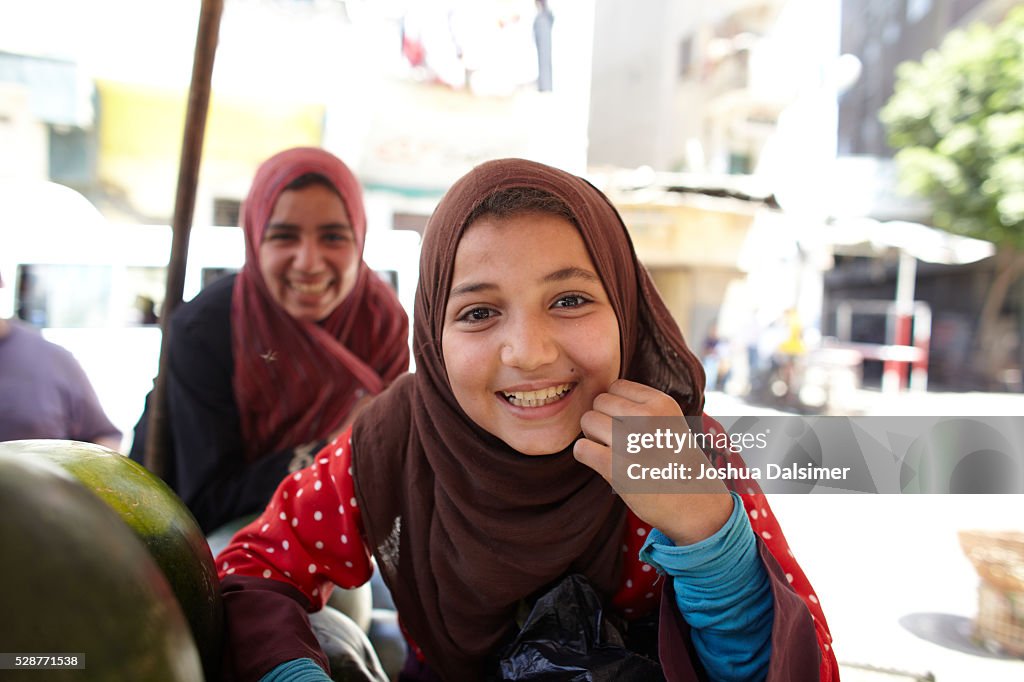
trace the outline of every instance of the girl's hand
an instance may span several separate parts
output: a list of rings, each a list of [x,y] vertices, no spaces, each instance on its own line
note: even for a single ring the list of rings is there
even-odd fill
[[[625,492],[612,479],[612,424],[616,417],[683,417],[678,404],[667,394],[646,385],[620,379],[612,383],[607,392],[600,394],[594,401],[593,408],[582,416],[581,425],[585,437],[574,443],[574,455],[578,461],[592,468],[609,482],[638,517],[661,531],[678,546],[692,544],[709,537],[725,525],[733,509],[733,502],[724,484],[719,480],[673,480],[673,487],[679,493],[647,493]],[[710,468],[710,462],[698,447],[685,447],[672,457],[673,461],[688,467],[691,472],[699,472],[702,464]]]

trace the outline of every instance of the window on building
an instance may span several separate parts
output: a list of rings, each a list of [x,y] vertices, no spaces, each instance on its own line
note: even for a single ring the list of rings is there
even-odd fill
[[[48,129],[48,146],[49,177],[52,181],[78,188],[89,188],[97,183],[96,165],[98,142],[96,129],[87,129],[63,125],[50,125]]]
[[[201,287],[205,288],[216,281],[227,275],[235,274],[239,271],[235,268],[217,267],[201,268]]]
[[[750,155],[746,153],[730,152],[729,156],[728,169],[728,174],[750,174],[752,167],[752,160]]]
[[[235,199],[221,198],[214,198],[213,203],[213,221],[214,225],[225,226],[240,226],[240,212],[241,202]]]
[[[678,74],[679,78],[687,78],[691,75],[691,71],[693,67],[693,36],[689,36],[680,41],[679,46],[679,65]]]
[[[932,8],[932,0],[908,0],[906,7],[906,19],[908,23],[916,23],[926,16]]]
[[[47,265],[19,265],[16,304],[18,317],[38,327],[101,327],[108,323],[109,301],[113,268],[101,266],[69,265]]]
[[[376,270],[375,273],[379,278],[391,287],[393,291],[397,294],[398,290],[398,283],[399,275],[397,271],[393,270]]]
[[[400,230],[412,230],[422,235],[426,226],[429,216],[422,214],[396,212],[393,216],[393,229]]]

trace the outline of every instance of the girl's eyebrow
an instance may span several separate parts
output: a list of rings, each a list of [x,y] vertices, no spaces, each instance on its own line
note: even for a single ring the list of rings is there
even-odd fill
[[[298,225],[292,223],[282,222],[274,222],[268,224],[266,230],[289,230],[294,231],[299,229]]]
[[[331,222],[317,225],[316,229],[319,231],[330,230],[343,230],[354,231],[350,224],[338,222]],[[284,222],[269,223],[266,229],[269,230],[273,229],[280,230],[296,231],[300,229],[299,224]]]
[[[574,279],[580,279],[594,283],[601,283],[600,279],[596,274],[589,270],[573,266],[560,269],[548,274],[541,279],[542,282],[559,282]],[[469,282],[453,287],[449,296],[452,299],[463,295],[485,291],[493,291],[499,288],[497,284],[486,282]]]
[[[572,279],[581,279],[595,283],[600,283],[600,279],[596,274],[589,270],[573,266],[561,269],[553,272],[545,276],[542,280],[544,282],[557,282]]]
[[[452,289],[448,299],[457,297],[462,295],[474,293],[487,290],[494,290],[498,289],[496,284],[484,282],[469,282],[471,283],[462,284]]]
[[[331,222],[318,225],[317,229],[321,231],[345,231],[354,232],[353,228],[350,224],[339,222]]]

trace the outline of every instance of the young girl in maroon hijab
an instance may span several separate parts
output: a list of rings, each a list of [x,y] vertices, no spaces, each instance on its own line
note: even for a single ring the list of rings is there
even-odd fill
[[[656,614],[659,665],[670,680],[834,680],[838,673],[825,618],[765,499],[755,487],[640,495],[612,490],[610,453],[612,416],[701,416],[704,375],[636,257],[621,218],[603,195],[586,181],[552,168],[520,159],[483,163],[454,185],[440,203],[425,232],[414,324],[415,374],[400,378],[361,413],[353,426],[319,453],[312,466],[285,479],[262,515],[239,533],[217,559],[227,609],[229,657],[240,680],[322,680],[326,664],[305,616],[323,606],[332,582],[347,588],[367,581],[374,557],[395,602],[412,653],[403,674],[406,679],[478,680],[494,673],[495,660],[516,632],[517,610],[569,574],[583,575],[610,609],[629,621]],[[692,450],[689,464],[727,461],[723,453]],[[704,416],[705,431],[722,429]]]
[[[376,394],[409,367],[408,319],[392,290],[361,260],[367,227],[361,189],[354,175],[338,158],[320,148],[295,148],[275,155],[260,165],[243,207],[246,257],[241,273],[217,281],[175,312],[170,333],[168,397],[169,461],[165,477],[207,532],[237,518],[263,510],[284,475],[309,463],[311,456],[351,418],[361,397]],[[132,457],[141,462],[149,411],[141,417],[132,448]]]

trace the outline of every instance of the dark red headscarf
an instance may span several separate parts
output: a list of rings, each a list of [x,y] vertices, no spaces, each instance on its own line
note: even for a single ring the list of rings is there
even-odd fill
[[[442,330],[457,246],[475,209],[495,191],[517,188],[539,189],[558,198],[572,213],[619,322],[623,377],[661,389],[676,398],[687,414],[702,414],[704,373],[637,258],[620,216],[601,192],[582,179],[539,163],[509,159],[483,163],[457,182],[443,198],[429,222],[423,243],[414,322],[415,374],[400,379],[357,418],[354,429],[354,476],[367,540],[393,596],[405,628],[424,653],[429,666],[448,680],[481,679],[482,666],[514,624],[518,603],[569,573],[582,573],[609,596],[618,586],[626,508],[601,477],[574,459],[570,449],[547,456],[523,456],[467,418],[451,391],[442,355]]]
[[[325,320],[315,323],[295,319],[274,301],[260,273],[259,248],[270,216],[283,189],[295,179],[310,172],[323,176],[338,190],[350,218],[361,259],[366,232],[366,220],[361,187],[349,168],[332,154],[317,148],[294,148],[275,155],[260,165],[242,211],[246,250],[245,263],[234,286],[231,317],[234,370],[233,387],[240,414],[242,432],[249,460],[323,438],[343,422],[360,396],[377,394],[409,366],[407,317],[392,290],[361,261],[353,290]]]

